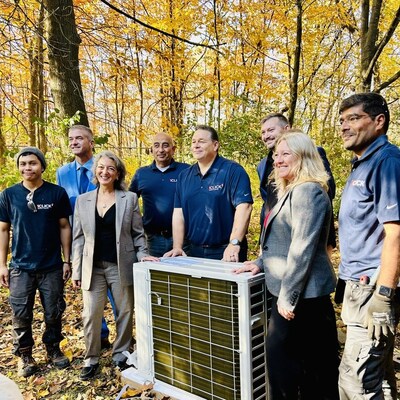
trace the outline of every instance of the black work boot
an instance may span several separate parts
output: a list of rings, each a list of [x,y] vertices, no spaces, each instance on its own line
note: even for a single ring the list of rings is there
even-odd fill
[[[37,365],[33,357],[32,356],[32,347],[27,347],[25,348],[20,348],[19,351],[20,355],[20,359],[18,365],[18,376],[24,377],[28,377],[34,374],[38,369]]]
[[[58,343],[50,345],[46,345],[47,355],[49,361],[56,367],[60,369],[67,368],[70,364],[69,359],[64,355],[60,349],[59,344],[60,343]]]

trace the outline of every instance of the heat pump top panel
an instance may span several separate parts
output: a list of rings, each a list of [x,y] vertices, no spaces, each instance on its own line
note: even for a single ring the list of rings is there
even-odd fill
[[[188,257],[166,257],[160,259],[160,262],[151,263],[151,270],[167,271],[171,273],[190,275],[197,278],[210,278],[220,280],[238,282],[248,282],[254,280],[254,276],[250,273],[234,274],[232,270],[242,265],[239,263],[232,263],[200,258]],[[141,266],[138,262],[137,266]],[[255,279],[259,280],[259,276]]]

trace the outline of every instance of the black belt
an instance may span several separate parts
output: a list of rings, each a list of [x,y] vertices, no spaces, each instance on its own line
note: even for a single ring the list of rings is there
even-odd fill
[[[165,238],[169,238],[172,237],[172,231],[167,229],[165,230],[157,230],[159,231],[151,230],[146,230],[146,233],[151,234],[157,235],[161,236]]]

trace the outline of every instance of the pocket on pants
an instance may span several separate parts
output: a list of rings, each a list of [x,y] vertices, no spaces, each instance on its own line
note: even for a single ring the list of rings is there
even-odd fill
[[[366,328],[366,318],[368,306],[369,301],[372,296],[375,286],[367,285],[362,285],[357,282],[347,281],[345,290],[344,295],[341,317],[343,321],[346,325],[353,325],[360,326]]]
[[[18,297],[17,297],[10,295],[9,299],[12,310],[15,317],[24,317],[26,316],[26,312],[28,301],[28,296]]]

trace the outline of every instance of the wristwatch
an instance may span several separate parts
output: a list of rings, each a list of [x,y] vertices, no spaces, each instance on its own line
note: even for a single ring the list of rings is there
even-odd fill
[[[237,239],[232,239],[231,241],[230,239],[230,244],[240,246],[241,242]]]
[[[395,290],[386,286],[380,285],[378,289],[378,294],[384,296],[388,298],[392,298],[395,292]]]

